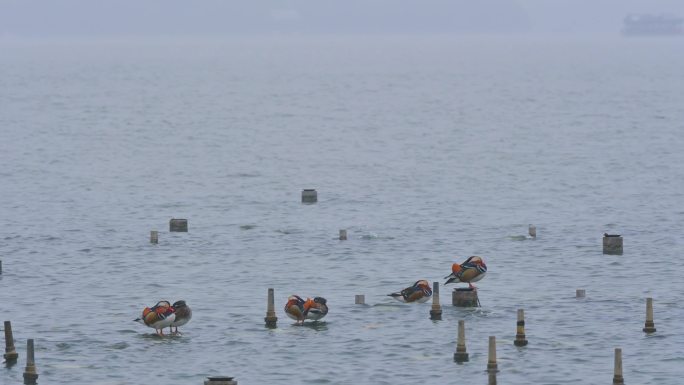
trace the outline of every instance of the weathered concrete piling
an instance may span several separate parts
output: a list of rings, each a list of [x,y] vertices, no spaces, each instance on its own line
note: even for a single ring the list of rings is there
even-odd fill
[[[603,254],[619,255],[623,254],[623,239],[621,235],[613,234],[614,235],[604,233],[603,242]]]
[[[12,364],[16,363],[18,358],[18,354],[15,349],[11,323],[10,321],[4,321],[4,327],[5,343],[6,347],[5,348],[5,352],[3,356],[7,364],[11,365]]]
[[[317,201],[317,191],[314,189],[304,189],[302,192],[301,200],[302,198],[302,203],[316,203]]]
[[[188,220],[186,219],[171,219],[170,222],[170,232],[187,232],[188,230]]]
[[[465,362],[469,361],[469,356],[466,350],[465,339],[465,325],[464,327],[465,321],[460,319],[458,322],[458,332],[456,352],[454,354],[454,361],[458,363]]]
[[[365,295],[355,295],[355,304],[365,305]]]
[[[621,348],[615,348],[614,369],[613,385],[624,385],[624,382],[622,366],[622,353]]]
[[[653,299],[651,298],[647,298],[646,307],[646,318],[645,325],[643,329],[644,333],[652,333],[656,332],[656,329],[654,325],[653,314]]]
[[[496,356],[496,336],[490,336],[489,339],[488,360],[487,369],[490,373],[498,372],[498,368]]]
[[[24,380],[24,384],[31,385],[37,384],[36,383],[38,376],[36,369],[34,353],[34,339],[27,339],[27,360],[25,370],[23,374]]]
[[[452,293],[452,305],[459,307],[479,307],[480,305],[477,290],[470,288],[456,288]]]
[[[576,298],[584,298],[586,294],[586,291],[583,289],[577,289],[576,292]]]
[[[269,287],[268,292],[267,312],[266,314],[265,321],[266,327],[271,328],[276,328],[277,318],[275,313],[274,300],[274,289]]]
[[[433,293],[432,298],[433,300],[430,312],[430,319],[435,320],[442,320],[442,309],[439,300],[439,282],[433,282]]]
[[[150,234],[150,243],[153,244],[158,244],[158,231],[151,231]]]
[[[211,377],[207,377],[207,380],[204,381],[204,385],[236,385],[238,384],[236,380],[234,380],[234,377],[220,376],[213,376]]]
[[[347,231],[348,230],[343,229],[339,230],[339,240],[347,240]]]
[[[530,237],[536,238],[536,226],[530,224],[528,228],[528,232]]]
[[[524,314],[524,309],[517,309],[517,327],[516,336],[514,341],[514,345],[520,347],[527,346],[528,342],[526,338],[524,325],[525,327]]]

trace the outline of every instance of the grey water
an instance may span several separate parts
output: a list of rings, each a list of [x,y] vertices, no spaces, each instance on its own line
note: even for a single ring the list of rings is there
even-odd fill
[[[684,359],[683,296],[684,292],[684,42],[680,40],[563,40],[484,38],[300,38],[198,41],[1,41],[0,59],[0,316],[11,321],[20,358],[18,365],[0,370],[1,384],[21,383],[27,338],[35,338],[37,367],[42,384],[200,384],[207,375],[233,375],[240,384],[404,384],[487,383],[487,337],[497,336],[498,381],[508,384],[606,384],[612,379],[614,347],[622,347],[625,382],[635,384],[681,385]],[[482,308],[464,309],[450,306],[450,286],[442,288],[443,321],[429,320],[430,304],[400,304],[385,295],[423,279],[442,283],[452,265],[471,255],[482,255],[490,271],[477,285]],[[160,299],[187,301],[195,315],[181,336],[162,338],[132,320]],[[289,294],[327,297],[331,313],[319,323],[299,328],[281,311]],[[458,322],[465,318],[469,363],[453,363]],[[603,255],[600,242],[604,232],[623,234],[624,255]],[[514,347],[516,309],[525,308],[528,347]],[[264,328],[267,288],[275,288],[278,328]],[[655,335],[643,334],[646,297],[654,297]],[[168,233],[168,221],[172,218],[188,218],[189,233]],[[318,204],[302,205],[299,195],[304,188],[318,189]],[[526,238],[528,224],[537,225],[537,239]],[[159,230],[159,245],[149,244],[150,230]],[[354,295],[365,294],[367,306],[354,305]],[[348,241],[337,240],[339,229],[348,229]],[[585,299],[574,298],[579,288],[587,290]]]

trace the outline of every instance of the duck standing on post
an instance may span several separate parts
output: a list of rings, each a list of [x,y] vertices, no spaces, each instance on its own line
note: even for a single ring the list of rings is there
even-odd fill
[[[448,280],[444,284],[461,282],[468,283],[470,289],[476,289],[472,284],[472,282],[476,282],[482,279],[485,275],[487,271],[487,267],[482,258],[478,256],[470,256],[467,260],[460,264],[456,263],[452,264],[452,273],[444,278]]]
[[[175,321],[175,310],[168,301],[160,301],[151,308],[145,307],[142,314],[142,317],[133,320],[155,329],[157,335],[164,336],[163,329],[170,326]]]
[[[190,307],[186,303],[183,299],[175,302],[172,306],[174,310],[175,314],[175,320],[171,323],[169,327],[172,334],[183,334],[178,331],[178,327],[184,325],[189,322],[192,317],[192,311]],[[175,331],[171,330],[175,327]]]
[[[432,295],[432,290],[428,281],[424,280],[419,280],[410,287],[404,289],[399,292],[392,293],[387,295],[401,302],[410,303],[412,302],[423,303],[429,300]]]
[[[328,313],[327,300],[322,297],[307,298],[307,300],[302,299],[299,295],[290,295],[284,309],[288,317],[297,321],[297,324],[303,324],[306,319],[317,321],[324,317]]]

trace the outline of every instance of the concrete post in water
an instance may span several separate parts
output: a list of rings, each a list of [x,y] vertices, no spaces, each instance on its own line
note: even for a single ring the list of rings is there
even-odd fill
[[[458,331],[457,346],[456,351],[454,354],[454,361],[459,363],[469,361],[469,356],[466,350],[465,339],[465,328],[464,324],[465,324],[464,320],[458,320]]]
[[[365,295],[355,295],[355,304],[365,305]]]
[[[2,260],[0,260],[0,274],[2,274]]]
[[[586,294],[586,291],[583,289],[577,289],[576,292],[576,298],[584,298]]]
[[[276,328],[277,319],[274,308],[274,289],[269,287],[268,292],[268,296],[267,311],[265,319],[266,327],[271,328]]]
[[[339,240],[347,240],[347,231],[346,229],[343,229],[339,230]]]
[[[5,349],[5,353],[3,356],[7,364],[10,365],[16,363],[18,358],[18,354],[15,349],[11,323],[10,321],[4,321],[4,325],[5,345],[6,345]]]
[[[480,305],[477,290],[469,288],[456,288],[452,293],[452,302],[453,306],[462,307],[479,307]]]
[[[204,385],[238,385],[237,381],[232,378],[234,377],[218,376],[214,376],[206,378],[208,379],[204,381]]]
[[[151,231],[150,234],[150,242],[153,244],[158,244],[158,231]]]
[[[531,237],[536,238],[536,226],[530,224],[528,228],[528,232]]]
[[[304,189],[302,192],[302,203],[316,203],[317,201],[317,191],[314,189]]]
[[[488,360],[487,369],[490,373],[498,372],[498,368],[496,356],[496,336],[490,336],[489,339]]]
[[[615,235],[604,233],[603,242],[603,254],[623,255],[623,239],[621,235],[613,234]]]
[[[646,318],[645,325],[643,329],[644,333],[652,333],[656,332],[656,329],[654,325],[653,314],[653,302],[652,298],[647,298],[646,313]]]
[[[23,374],[24,380],[24,384],[31,385],[35,385],[38,377],[35,364],[34,351],[34,339],[27,339],[27,361],[24,373]]]
[[[613,381],[613,385],[623,385],[624,383],[623,373],[622,366],[622,355],[621,348],[615,348],[614,374]]]
[[[516,336],[514,341],[514,345],[520,347],[526,346],[529,343],[526,339],[525,330],[524,325],[525,327],[524,314],[524,309],[517,309],[517,329]]]
[[[441,306],[439,300],[439,282],[433,282],[433,293],[432,297],[433,299],[432,306],[430,312],[430,319],[435,320],[442,320],[442,311]]]
[[[186,219],[171,219],[170,222],[170,232],[187,232],[188,230],[188,220]]]

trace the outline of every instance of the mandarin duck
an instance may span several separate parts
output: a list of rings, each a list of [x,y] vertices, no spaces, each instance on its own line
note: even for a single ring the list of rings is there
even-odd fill
[[[467,260],[460,264],[456,263],[452,264],[452,273],[444,278],[448,280],[444,284],[461,282],[468,283],[471,290],[476,288],[471,284],[480,280],[486,275],[487,267],[482,258],[478,256],[470,256]]]
[[[432,290],[428,281],[424,280],[419,280],[410,287],[404,289],[399,292],[388,294],[388,296],[392,297],[398,301],[407,303],[414,302],[423,303],[429,300],[432,295]]]
[[[192,316],[192,311],[190,307],[186,303],[184,300],[175,301],[172,307],[174,310],[175,316],[175,320],[169,325],[170,331],[175,327],[175,331],[172,332],[172,334],[182,334],[178,331],[178,327],[187,324],[191,320]]]
[[[328,313],[327,300],[321,297],[308,298],[304,300],[297,295],[293,295],[288,298],[288,301],[285,306],[285,311],[288,317],[297,321],[297,324],[303,324],[306,319],[317,321],[323,318]]]
[[[168,327],[175,321],[175,310],[168,301],[160,301],[151,308],[145,307],[142,314],[142,318],[138,318],[133,320],[155,329],[157,335],[164,336],[163,332],[163,328]]]

